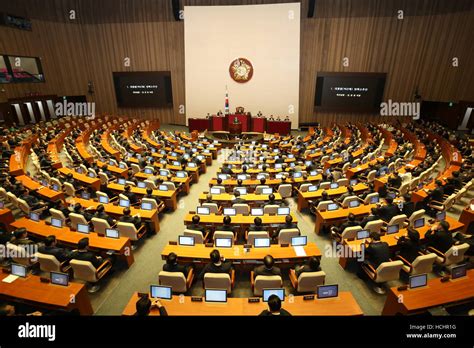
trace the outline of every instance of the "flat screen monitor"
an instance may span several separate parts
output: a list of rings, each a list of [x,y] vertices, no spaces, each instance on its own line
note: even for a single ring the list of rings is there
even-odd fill
[[[266,248],[270,247],[270,238],[255,238],[254,241],[254,247],[259,248]]]
[[[38,222],[39,220],[39,214],[34,212],[31,212],[29,216],[32,221]]]
[[[277,215],[289,215],[290,213],[290,208],[288,207],[279,207],[277,210]]]
[[[218,178],[223,179],[221,180],[226,180],[227,178],[227,174],[218,174]]]
[[[220,194],[221,190],[218,188],[214,188],[214,187],[210,189],[210,193],[213,194]]]
[[[121,185],[126,185],[126,180],[123,178],[119,178],[118,180],[118,184]]]
[[[145,174],[152,174],[153,172],[154,171],[150,168],[145,168],[144,171]]]
[[[338,295],[338,285],[336,284],[332,285],[326,285],[318,286],[317,291],[317,298],[320,299],[337,297]]]
[[[302,172],[295,172],[293,176],[294,178],[298,178],[302,177]]]
[[[125,199],[120,199],[119,202],[119,206],[124,207],[130,207],[130,201]]]
[[[442,212],[438,212],[436,215],[436,219],[439,221],[441,221],[445,220],[446,216],[446,212],[445,211],[440,211]]]
[[[335,189],[339,187],[339,184],[337,183],[331,183],[330,186],[331,189]]]
[[[273,193],[273,189],[271,188],[263,188],[262,190],[262,194],[267,195],[269,195]]]
[[[144,182],[138,182],[137,185],[138,188],[146,188],[146,183]]]
[[[371,204],[375,204],[379,202],[379,196],[374,196],[370,198],[370,202]]]
[[[387,228],[387,234],[393,234],[398,232],[399,230],[399,225],[397,224],[395,225],[389,225]]]
[[[89,172],[88,175],[90,178],[95,178],[95,174],[93,172]]]
[[[179,245],[190,246],[194,246],[195,244],[195,242],[194,237],[190,236],[180,236],[179,235],[178,240]]]
[[[227,290],[225,289],[205,289],[205,301],[208,302],[219,302],[223,303],[227,302]]]
[[[62,220],[60,219],[55,218],[51,218],[51,225],[55,227],[60,228],[62,227]]]
[[[153,204],[149,202],[142,202],[141,205],[141,209],[150,211],[151,210],[153,209]]]
[[[167,176],[169,172],[166,170],[160,170],[159,173],[160,176]]]
[[[285,297],[285,289],[283,288],[278,288],[274,289],[263,289],[262,292],[263,302],[268,302],[268,300],[271,295],[275,295],[278,296],[281,301],[284,301]]]
[[[357,179],[351,179],[350,181],[350,185],[353,186],[355,186],[357,183]]]
[[[427,275],[426,273],[424,274],[410,276],[409,281],[409,287],[412,289],[426,286],[427,284]]]
[[[244,180],[248,179],[246,178],[248,177],[244,174],[239,174],[238,176],[237,174],[237,179]]]
[[[312,185],[308,187],[308,192],[313,192],[317,191],[318,187],[316,185]]]
[[[53,184],[52,189],[55,191],[60,191],[59,185],[55,184]]]
[[[109,198],[106,196],[99,196],[99,202],[104,204],[108,204],[109,202]]]
[[[228,248],[232,247],[232,238],[216,238],[215,241],[215,246],[219,248]]]
[[[349,203],[349,207],[351,208],[358,207],[360,205],[360,201],[356,200],[351,201]]]
[[[247,189],[245,188],[238,188],[236,189],[240,194],[241,195],[246,195],[247,193]]]
[[[453,280],[456,279],[464,277],[467,275],[467,264],[462,264],[464,265],[459,265],[451,269],[451,277]]]
[[[303,246],[307,245],[307,236],[298,236],[296,237],[292,237],[291,240],[291,245],[294,246]]]
[[[90,193],[86,192],[82,192],[81,197],[86,200],[89,200],[90,198]]]
[[[225,215],[231,216],[235,216],[236,214],[236,212],[235,208],[224,208],[223,213]]]
[[[88,225],[86,224],[77,224],[77,231],[81,233],[88,234],[90,231],[90,229]]]
[[[210,213],[210,208],[206,207],[197,207],[197,214],[202,215],[209,215]]]
[[[50,276],[51,282],[52,284],[64,286],[68,286],[69,282],[69,275],[64,273],[56,272],[50,272]]]
[[[357,234],[356,238],[359,240],[362,239],[369,238],[369,233],[370,235],[369,231],[365,230],[360,230],[362,231],[358,231]]]
[[[197,164],[193,162],[189,162],[187,165],[189,166],[187,167],[194,168],[198,165]]]
[[[106,237],[111,238],[118,239],[119,237],[119,231],[117,229],[107,228],[105,233]]]
[[[181,163],[178,161],[173,161],[172,164],[174,166],[181,166]]]
[[[27,273],[27,267],[19,264],[11,264],[11,274],[14,275],[21,277],[26,277]]]
[[[338,209],[339,207],[339,205],[335,203],[330,203],[329,205],[328,203],[327,210],[329,211],[333,211]]]
[[[416,219],[414,222],[414,226],[415,228],[419,228],[423,227],[425,223],[425,219],[423,218],[419,218],[421,219]]]
[[[180,171],[176,173],[176,176],[179,178],[184,178],[186,177],[186,173],[181,171]]]
[[[168,186],[166,185],[159,185],[158,189],[160,190],[158,191],[168,191]]]
[[[251,211],[251,215],[254,216],[262,216],[264,215],[263,208],[252,208]]]
[[[150,288],[150,297],[153,298],[157,298],[169,300],[172,299],[172,287],[168,286],[155,285],[151,285]]]

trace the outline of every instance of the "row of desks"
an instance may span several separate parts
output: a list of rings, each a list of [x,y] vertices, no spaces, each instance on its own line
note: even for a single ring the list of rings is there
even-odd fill
[[[326,191],[329,197],[339,196],[347,192],[347,187],[343,186],[333,189],[329,189],[325,190],[319,189],[315,191],[311,192],[302,192],[298,189],[298,210],[301,211],[308,207],[308,200],[313,200],[321,197],[323,191]],[[355,194],[362,192],[368,189],[368,186],[362,183],[357,183],[353,188]]]

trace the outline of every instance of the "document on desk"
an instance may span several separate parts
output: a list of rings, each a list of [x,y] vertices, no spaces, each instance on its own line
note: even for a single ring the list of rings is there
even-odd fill
[[[5,277],[2,281],[6,283],[11,283],[20,277],[15,275],[10,274],[9,276]]]
[[[303,246],[295,246],[293,247],[296,254],[296,256],[301,257],[307,256],[307,255]]]

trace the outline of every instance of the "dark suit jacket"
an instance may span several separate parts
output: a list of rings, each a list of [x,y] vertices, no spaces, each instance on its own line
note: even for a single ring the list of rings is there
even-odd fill
[[[385,242],[371,242],[365,250],[366,258],[375,269],[382,263],[389,261],[390,257],[390,250],[388,244]]]
[[[397,245],[398,245],[400,250],[399,251],[398,255],[399,255],[411,263],[419,256],[419,252],[420,248],[419,244],[414,242],[408,238],[407,238],[403,236],[398,240]]]
[[[131,204],[136,204],[138,201],[138,199],[135,193],[131,192],[123,192],[122,194],[126,196],[130,201]]]
[[[291,314],[287,311],[284,309],[280,309],[279,314],[274,314],[269,311],[270,310],[265,310],[260,313],[259,316],[291,316]]]
[[[68,259],[70,254],[70,252],[62,248],[47,246],[42,246],[40,247],[39,247],[38,251],[43,254],[51,255],[55,256],[58,261],[62,262]]]
[[[264,266],[266,265],[263,265],[255,267],[254,272],[254,276],[256,277],[260,275],[265,276],[270,276],[277,275],[281,276],[281,272],[279,268],[275,266],[274,266],[270,269],[268,269]]]
[[[439,187],[433,190],[430,195],[431,200],[433,200],[443,202],[443,196],[444,192],[443,188],[439,188]]]
[[[139,217],[125,216],[121,216],[119,220],[120,222],[133,223],[135,226],[137,230],[141,227],[141,219],[137,218]]]
[[[406,202],[403,204],[402,213],[406,215],[408,216],[406,217],[410,217],[411,215],[415,210],[415,203],[413,202]]]
[[[427,242],[427,246],[430,246],[444,253],[454,244],[454,240],[451,233],[450,232],[446,232],[443,230],[438,230],[433,232],[431,229],[425,234],[425,237]]]
[[[392,203],[393,204],[382,206],[379,210],[379,214],[382,220],[386,221],[384,222],[389,222],[393,217],[400,214],[400,210],[399,210],[398,206]]]
[[[210,263],[205,266],[201,272],[199,276],[199,279],[203,279],[206,272],[207,273],[230,273],[230,272],[232,268],[232,263],[229,261],[221,262],[221,263],[222,264],[218,265],[213,264],[215,263]]]
[[[368,215],[360,222],[360,226],[363,227],[369,222],[377,220],[378,220],[381,218],[377,215]]]
[[[316,272],[321,271],[321,270],[320,266],[317,270],[313,270],[307,265],[303,265],[305,266],[297,266],[295,269],[296,276],[299,277],[300,274],[306,272]]]
[[[96,213],[94,216],[94,217],[106,220],[109,224],[111,227],[114,223],[114,219],[104,212],[101,213],[97,212]]]
[[[181,265],[177,263],[173,265],[172,265],[165,263],[163,266],[163,271],[170,272],[179,272],[183,273],[186,278],[189,270],[189,266]]]
[[[73,259],[91,262],[95,268],[98,268],[102,263],[102,262],[93,252],[87,251],[81,251],[75,250],[77,251],[73,251],[69,258]]]

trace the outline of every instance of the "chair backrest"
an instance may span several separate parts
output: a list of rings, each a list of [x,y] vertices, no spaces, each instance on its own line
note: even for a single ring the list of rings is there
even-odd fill
[[[319,185],[319,189],[322,190],[326,190],[330,188],[331,182],[323,182]]]
[[[297,291],[301,293],[306,292],[316,292],[318,286],[324,285],[325,281],[325,277],[326,275],[324,271],[319,271],[317,272],[303,272],[299,275],[298,280],[298,284]]]
[[[249,231],[247,237],[247,243],[253,245],[256,238],[268,238],[269,236],[269,235],[268,231]]]
[[[174,183],[169,181],[165,181],[164,180],[163,185],[166,185],[168,190],[172,191],[176,190],[176,187]],[[224,187],[224,192],[220,192],[222,193],[225,193],[225,189]]]
[[[135,174],[139,172],[140,172],[140,166],[138,164],[132,163],[131,166],[133,175],[134,174]]]
[[[152,205],[152,209],[157,209],[158,205],[155,199],[149,198],[143,198],[141,202],[144,203],[150,203]]]
[[[119,194],[119,199],[129,201],[129,199],[126,195],[122,194]]]
[[[379,265],[376,271],[376,276],[374,280],[377,283],[381,283],[396,280],[398,280],[400,275],[400,271],[403,266],[403,262],[401,261],[390,261],[388,262],[384,262]]]
[[[11,204],[12,204],[16,207],[18,207],[18,199],[13,193],[9,192],[7,192],[8,199]]]
[[[107,175],[104,173],[103,172],[99,172],[99,176],[101,185],[108,185],[109,180]]]
[[[122,222],[118,222],[117,225],[117,230],[118,230],[121,237],[125,237],[130,239],[130,240],[134,241],[138,240],[138,236],[137,235],[138,233],[136,228],[134,224],[132,223]]]
[[[342,207],[346,208],[349,207],[350,202],[354,201],[358,201],[360,199],[356,196],[349,196],[345,198],[344,199],[342,203]]]
[[[204,242],[204,237],[202,232],[200,231],[185,229],[184,231],[184,235],[186,236],[190,236],[194,237],[195,244],[203,244]]]
[[[410,226],[413,226],[414,222],[418,219],[423,217],[425,213],[425,210],[423,209],[419,209],[421,210],[414,211],[410,216],[408,220]]]
[[[27,249],[21,246],[18,246],[12,243],[7,242],[6,244],[6,248],[8,252],[8,255],[11,255],[12,260],[16,263],[28,266],[32,264],[30,254]]]
[[[401,196],[407,193],[409,188],[410,188],[410,182],[406,182],[402,184],[399,189],[399,195]]]
[[[146,186],[146,188],[157,189],[157,187],[154,181],[152,180],[148,180],[148,179],[144,181]]]
[[[210,213],[214,214],[218,213],[218,207],[217,203],[211,203],[205,202],[207,203],[202,203],[202,207],[208,207],[210,212]]]
[[[279,231],[278,238],[279,244],[290,244],[293,237],[296,237],[300,235],[300,231],[296,228],[292,228],[290,229],[283,229]]]
[[[413,268],[411,273],[409,274],[414,275],[433,272],[432,271],[433,265],[437,257],[436,254],[432,253],[427,253],[429,254],[418,256],[412,263]]]
[[[328,205],[334,203],[332,200],[326,200],[328,201],[323,201],[319,202],[318,206],[315,208],[319,211],[322,211],[327,210]]]
[[[338,185],[341,186],[348,186],[349,184],[349,179],[345,178],[341,178],[337,180]]]
[[[65,192],[67,196],[74,197],[75,197],[75,195],[76,191],[74,187],[71,183],[65,182],[64,185]]]
[[[71,227],[76,230],[77,230],[77,225],[80,224],[85,224],[87,225],[88,223],[84,216],[80,214],[74,213],[70,213],[69,216],[71,223]]]
[[[380,233],[381,228],[383,225],[384,221],[380,219],[378,220],[369,221],[365,226],[364,229],[370,232],[376,232]]]
[[[264,208],[264,214],[276,214],[278,211],[279,205],[266,205]]]
[[[408,217],[404,214],[400,214],[393,217],[392,218],[388,224],[389,225],[399,225],[399,229],[401,229],[404,227],[404,223],[407,218]]]
[[[374,181],[376,177],[376,170],[373,170],[369,172],[367,176],[367,181],[370,182]]]
[[[98,281],[96,269],[90,261],[86,261],[74,259],[72,259],[69,264],[70,264],[73,270],[74,276],[74,278],[82,280],[88,282],[94,283]]]
[[[282,197],[283,198],[287,198],[292,196],[292,185],[290,184],[280,184],[277,191],[279,192]]]
[[[299,188],[300,191],[303,192],[307,192],[309,187],[313,185],[309,183],[303,183],[305,184],[301,184]]]
[[[450,246],[452,247],[446,251],[445,256],[445,261],[442,265],[447,266],[459,263],[463,261],[464,259],[464,254],[466,253],[470,246],[468,243],[462,243],[464,244]]]
[[[186,278],[182,272],[172,272],[160,271],[158,276],[159,282],[159,284],[165,286],[169,286],[171,287],[173,292],[176,293],[183,293],[187,292]]]
[[[264,188],[269,188],[269,186],[267,185],[258,185],[257,187],[256,185],[255,194],[262,194]]]
[[[352,240],[356,238],[357,234],[357,232],[362,230],[362,227],[358,226],[352,226],[350,227],[346,227],[342,233],[341,236],[342,239],[348,240]]]
[[[91,220],[94,227],[94,231],[97,233],[103,234],[105,235],[107,227],[108,228],[110,228],[110,226],[107,220],[99,218],[95,218],[95,217],[91,219]]]
[[[62,188],[62,184],[60,180],[56,178],[52,177],[54,178],[51,178],[50,182],[52,183],[50,184],[56,185],[60,188]]]
[[[38,252],[35,255],[39,262],[41,271],[46,272],[61,272],[60,262],[57,259],[54,255],[45,254]]]
[[[0,188],[0,198],[3,200],[8,201],[8,199],[9,199],[6,191],[5,188],[1,187]]]
[[[234,241],[234,236],[233,232],[229,231],[222,231],[216,230],[213,235],[213,239],[215,240],[219,238],[230,238],[231,240],[232,246]]]
[[[351,165],[352,164],[348,162],[344,164],[342,168],[342,172],[345,173],[346,173],[346,172],[350,167]]]
[[[233,204],[232,207],[235,208],[237,214],[239,214],[248,215],[250,211],[250,208],[248,204]]]
[[[262,290],[265,289],[281,288],[282,284],[282,280],[281,276],[276,275],[272,276],[264,276],[260,275],[255,278],[254,289],[254,295],[257,296],[261,296],[262,294]]]
[[[30,208],[26,201],[20,198],[17,198],[17,202],[18,206],[22,211],[23,213],[28,214],[29,214],[31,209]]]
[[[205,273],[204,276],[204,288],[207,289],[226,289],[228,294],[230,294],[232,290],[232,287],[230,275],[227,273]]]
[[[375,193],[371,193],[366,196],[364,200],[364,204],[370,204],[372,198],[375,197],[379,197],[379,195],[376,191]]]
[[[50,210],[49,208],[50,215],[51,213],[51,218],[55,218],[61,220],[63,225],[65,224],[66,218],[62,211],[52,208]]]

